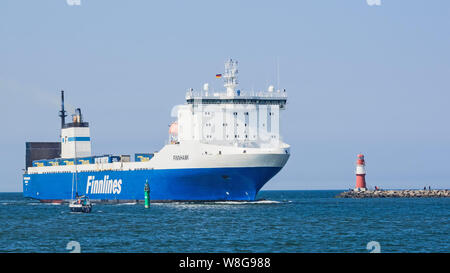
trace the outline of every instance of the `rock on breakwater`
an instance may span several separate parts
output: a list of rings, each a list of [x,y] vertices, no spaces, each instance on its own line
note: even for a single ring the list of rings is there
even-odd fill
[[[409,198],[440,197],[450,197],[450,190],[444,189],[439,190],[377,190],[355,191],[351,190],[349,191],[343,192],[336,196],[338,198]]]

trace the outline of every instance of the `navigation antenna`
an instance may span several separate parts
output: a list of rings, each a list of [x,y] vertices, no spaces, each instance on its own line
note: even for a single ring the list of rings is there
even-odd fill
[[[237,86],[238,82],[237,77],[238,71],[237,66],[238,62],[233,60],[230,58],[225,64],[225,71],[223,77],[225,82],[224,87],[226,87],[228,97],[229,96],[234,96],[235,94],[235,87]]]
[[[277,57],[277,90],[280,90],[280,76],[279,69],[280,71],[279,66],[279,57]]]

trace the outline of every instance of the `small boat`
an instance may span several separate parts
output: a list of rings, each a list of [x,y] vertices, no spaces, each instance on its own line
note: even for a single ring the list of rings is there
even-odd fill
[[[85,195],[79,196],[78,193],[78,189],[77,184],[78,178],[77,173],[78,175],[77,163],[77,159],[75,156],[75,172],[73,173],[72,182],[72,199],[69,204],[69,209],[70,207],[71,212],[86,213],[90,213],[92,209],[92,204],[89,199],[90,198]],[[76,191],[75,201],[73,198],[74,186],[74,182],[75,183]],[[75,146],[75,154],[76,152],[76,144]]]
[[[92,204],[89,199],[88,197],[83,195],[76,198],[76,200],[71,201],[69,205],[70,210],[73,212],[90,213],[92,209]]]

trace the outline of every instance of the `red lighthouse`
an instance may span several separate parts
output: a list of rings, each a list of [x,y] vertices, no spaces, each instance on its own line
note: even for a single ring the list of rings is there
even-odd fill
[[[367,190],[365,178],[366,173],[365,170],[365,164],[364,155],[362,154],[358,154],[357,157],[358,157],[356,163],[356,185],[355,190],[359,191],[359,190],[363,191]]]

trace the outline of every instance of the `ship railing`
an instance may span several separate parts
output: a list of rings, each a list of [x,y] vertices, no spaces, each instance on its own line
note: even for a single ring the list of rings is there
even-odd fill
[[[283,99],[287,98],[287,92],[278,90],[273,92],[265,91],[258,92],[250,91],[241,91],[239,94],[229,95],[225,92],[206,92],[186,91],[186,99],[192,99],[213,98],[222,99],[239,98],[245,99],[248,98],[278,98]]]

